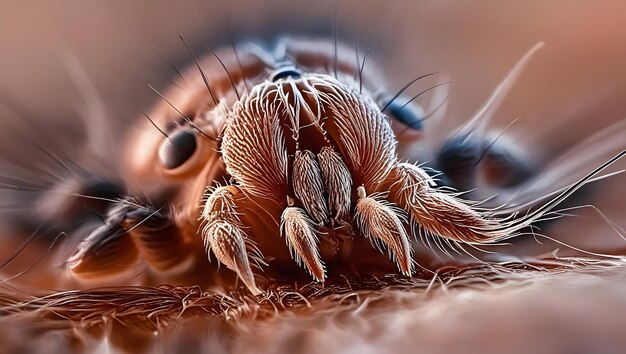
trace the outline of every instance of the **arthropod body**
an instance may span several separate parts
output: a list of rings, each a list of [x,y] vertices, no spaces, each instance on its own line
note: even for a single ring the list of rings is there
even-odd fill
[[[420,108],[398,102],[397,96],[367,75],[376,69],[363,70],[364,60],[354,60],[353,51],[331,42],[283,39],[271,51],[252,44],[230,48],[200,60],[181,76],[180,87],[160,94],[162,102],[148,114],[144,130],[130,133],[127,157],[129,187],[134,198],[124,198],[111,207],[104,223],[82,241],[68,263],[70,271],[82,280],[121,273],[141,260],[157,275],[169,274],[180,279],[219,278],[232,271],[252,293],[262,293],[258,274],[264,278],[299,277],[306,273],[319,283],[336,274],[394,270],[411,277],[420,261],[413,258],[416,236],[437,237],[451,245],[488,243],[508,238],[530,224],[574,190],[575,185],[542,208],[521,218],[509,219],[480,207],[438,187],[438,182],[420,166],[406,161],[397,152],[398,128],[418,130],[424,117]],[[443,146],[440,167],[452,173],[467,164],[464,154],[473,144]],[[506,171],[518,178],[527,171],[515,166]],[[205,262],[210,257],[229,269],[216,272],[216,265]],[[482,150],[468,157],[471,162]]]

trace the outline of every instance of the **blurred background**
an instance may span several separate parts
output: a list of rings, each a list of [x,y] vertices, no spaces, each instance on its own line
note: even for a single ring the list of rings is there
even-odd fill
[[[625,6],[620,0],[591,3],[584,1],[518,2],[498,1],[390,1],[317,1],[313,4],[290,1],[184,1],[173,4],[167,1],[102,2],[96,1],[28,1],[0,4],[0,91],[3,95],[28,107],[34,117],[50,122],[67,119],[79,103],[80,98],[66,67],[67,56],[73,56],[82,64],[112,116],[127,123],[136,115],[135,110],[155,100],[154,93],[147,87],[147,83],[164,86],[174,73],[152,46],[156,46],[175,64],[189,63],[189,57],[177,35],[182,33],[198,52],[229,43],[227,20],[234,39],[274,37],[278,34],[311,34],[330,38],[336,9],[340,38],[351,43],[354,29],[358,30],[361,49],[371,46],[371,58],[377,61],[386,79],[396,86],[417,74],[432,72],[446,73],[455,80],[449,107],[449,116],[464,117],[476,110],[516,61],[535,43],[542,41],[547,45],[533,60],[518,82],[498,115],[507,119],[520,115],[532,122],[547,122],[565,116],[577,122],[575,129],[560,129],[567,138],[597,130],[605,121],[623,118],[626,111],[622,96],[626,83],[626,30],[623,25]],[[532,128],[539,136],[544,130],[540,125]]]
[[[331,38],[336,16],[340,39],[351,44],[356,29],[361,50],[370,46],[371,61],[376,63],[389,87],[399,88],[411,78],[435,71],[455,81],[450,92],[447,115],[451,127],[472,116],[521,56],[536,43],[545,41],[545,47],[535,55],[494,118],[494,128],[501,129],[518,116],[521,120],[507,132],[516,137],[526,152],[540,161],[548,161],[603,128],[624,121],[626,114],[626,3],[619,1],[454,1],[222,1],[83,1],[64,1],[0,2],[0,156],[18,161],[27,159],[32,149],[14,135],[26,123],[43,144],[54,141],[81,142],[84,133],[79,120],[86,104],[68,69],[68,63],[79,61],[100,97],[115,135],[122,139],[124,132],[134,125],[140,111],[158,99],[147,85],[165,88],[176,74],[158,51],[180,68],[190,63],[190,58],[178,36],[182,34],[198,54],[230,43],[230,35],[236,40],[259,39],[268,41],[282,34],[310,35]],[[596,219],[572,218],[555,226],[552,232],[574,239],[580,248],[602,251],[624,245],[611,228]],[[594,192],[593,203],[620,226],[626,226],[626,213],[624,209],[626,175],[622,174],[604,182]],[[584,293],[605,297],[607,292],[593,288]],[[573,320],[580,320],[598,313],[590,310]],[[111,146],[112,161],[118,158],[117,146]],[[534,292],[526,299],[535,300],[541,295]],[[604,159],[599,160],[580,174],[592,169]],[[482,299],[485,308],[492,306],[488,299]],[[626,143],[626,132],[622,130],[623,148]],[[498,303],[504,308],[511,304],[505,301]],[[558,288],[549,290],[558,295]]]

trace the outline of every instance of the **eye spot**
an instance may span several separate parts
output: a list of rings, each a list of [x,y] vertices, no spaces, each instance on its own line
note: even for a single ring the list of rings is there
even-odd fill
[[[512,145],[503,140],[494,141],[489,137],[477,137],[470,134],[464,134],[448,138],[439,151],[436,161],[436,166],[454,186],[457,190],[468,190],[476,187],[475,180],[479,172],[488,184],[495,187],[504,188],[515,186],[529,179],[534,173],[532,162],[527,159]]]
[[[415,105],[406,104],[397,100],[392,101],[388,108],[389,112],[399,121],[404,124],[408,126],[408,128],[415,130],[422,130],[423,126],[422,122],[424,118],[424,113],[421,108]]]
[[[517,185],[529,179],[534,173],[534,169],[531,161],[525,159],[507,146],[503,144],[496,143],[492,145],[486,153],[482,163],[483,167],[482,172],[487,182],[492,185],[503,188]]]
[[[196,136],[194,132],[187,130],[182,130],[172,134],[162,142],[159,148],[158,154],[161,165],[167,169],[172,169],[182,166],[193,154],[197,148]]]
[[[301,72],[294,67],[292,66],[283,66],[273,72],[271,76],[271,81],[274,82],[284,78],[291,77],[295,79],[301,77]]]
[[[440,149],[436,161],[439,170],[443,172],[447,178],[451,180],[457,189],[466,190],[474,187],[474,183],[475,175],[474,171],[480,157],[482,148],[481,141],[467,135],[461,135],[449,138]]]

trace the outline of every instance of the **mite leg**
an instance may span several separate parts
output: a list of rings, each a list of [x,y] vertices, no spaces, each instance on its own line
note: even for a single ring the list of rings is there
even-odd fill
[[[216,187],[209,195],[204,207],[201,218],[205,225],[202,230],[202,236],[207,254],[213,253],[219,262],[235,272],[252,293],[256,295],[263,293],[256,285],[251,266],[251,260],[258,265],[263,264],[262,257],[248,236],[246,228],[239,215],[245,210],[242,206],[246,198],[238,187],[233,185]]]
[[[293,200],[289,199],[289,205],[283,212],[281,218],[281,234],[285,239],[290,252],[293,258],[299,266],[304,267],[313,278],[319,282],[323,282],[326,277],[326,271],[321,259],[318,245],[319,241],[316,235],[315,225],[303,208],[293,206]]]
[[[69,270],[80,278],[90,278],[102,275],[114,275],[123,272],[141,258],[152,268],[158,271],[163,272],[175,270],[177,266],[182,266],[189,256],[180,231],[174,222],[169,216],[151,208],[142,206],[126,201],[122,201],[112,208],[104,224],[95,230],[81,242],[69,260]]]
[[[73,274],[82,279],[95,279],[104,276],[111,276],[119,274],[125,271],[138,261],[139,256],[139,252],[131,238],[129,233],[123,228],[115,224],[105,224],[95,230],[80,243],[72,255],[68,260],[68,268]]]
[[[388,176],[391,194],[401,207],[408,211],[413,219],[420,227],[433,234],[455,241],[466,243],[485,243],[503,240],[513,237],[522,229],[531,225],[595,177],[602,171],[626,155],[626,150],[618,154],[531,212],[520,217],[511,216],[505,219],[477,209],[467,202],[462,201],[454,196],[437,190],[429,186],[429,179],[424,177],[424,172],[416,166],[409,164],[398,164]]]
[[[365,188],[362,186],[357,189],[359,198],[356,205],[355,218],[359,229],[364,236],[370,239],[374,246],[381,250],[383,245],[388,248],[392,259],[403,274],[409,276],[413,274],[412,250],[407,233],[403,224],[406,223],[405,213],[385,200],[366,195]]]
[[[254,201],[245,195],[238,186],[228,185],[217,188],[211,192],[207,199],[202,215],[204,226],[202,230],[202,234],[207,254],[213,253],[220,262],[235,272],[252,293],[258,294],[262,292],[256,285],[251,265],[255,265],[259,268],[265,264],[263,257],[252,240],[253,237],[261,237],[264,230],[273,230],[273,220],[268,220],[268,210],[264,209],[258,201]],[[300,265],[304,267],[317,281],[323,281],[325,277],[325,269],[320,259],[314,222],[310,218],[303,208],[290,205],[282,211],[280,227],[280,233],[285,239],[292,258]],[[270,215],[281,213],[279,209],[270,211]]]
[[[235,223],[224,220],[213,220],[207,224],[202,233],[204,240],[206,250],[208,255],[212,251],[220,263],[224,264],[230,269],[236,273],[250,291],[256,295],[263,293],[256,285],[252,271],[246,245],[246,238],[243,230],[241,226]]]
[[[170,216],[152,208],[141,207],[139,208],[130,210],[126,215],[122,223],[123,227],[130,233],[142,256],[149,266],[160,272],[168,272],[177,271],[179,267],[184,267],[190,259],[190,255],[186,247],[181,231]]]
[[[263,215],[263,210],[259,210],[260,206],[251,201],[241,190],[238,186],[232,185],[218,187],[208,191],[208,196],[205,203],[201,218],[204,225],[202,229],[202,236],[207,255],[214,254],[218,261],[236,273],[239,278],[253,294],[257,295],[263,293],[256,285],[251,265],[255,265],[259,269],[266,264],[263,260],[263,256],[252,240],[250,233],[252,224],[257,232],[264,228],[263,216],[255,219],[255,215]]]
[[[497,222],[490,220],[472,208],[466,203],[452,195],[444,193],[432,187],[432,180],[425,172],[418,167],[407,163],[399,163],[388,176],[389,182],[390,197],[409,213],[412,221],[426,231],[438,236],[461,242],[488,242],[493,240],[482,231],[498,226]]]

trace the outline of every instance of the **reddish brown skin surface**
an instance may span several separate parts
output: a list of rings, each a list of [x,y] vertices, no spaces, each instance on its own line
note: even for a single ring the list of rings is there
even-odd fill
[[[624,270],[620,267],[611,271],[572,273],[542,277],[529,273],[529,280],[485,285],[475,289],[437,290],[425,297],[423,290],[377,291],[367,306],[349,305],[344,312],[335,299],[282,312],[268,319],[252,321],[225,320],[221,317],[203,316],[167,327],[158,338],[163,347],[151,347],[152,338],[144,332],[113,328],[113,347],[173,351],[185,348],[241,352],[256,351],[311,352],[336,351],[367,347],[374,351],[496,352],[592,352],[623,353]],[[546,162],[565,147],[573,145],[591,132],[623,118],[626,112],[622,96],[626,73],[622,68],[626,58],[622,20],[623,5],[562,2],[542,5],[485,4],[473,1],[457,7],[449,3],[434,4],[362,5],[358,13],[361,29],[371,24],[381,29],[382,37],[393,38],[381,52],[384,74],[395,87],[400,87],[409,75],[432,71],[447,71],[456,82],[448,115],[454,120],[463,120],[476,109],[520,54],[540,39],[546,41],[547,48],[528,69],[497,115],[504,124],[522,113],[529,128],[522,134],[539,159]],[[156,6],[81,8],[74,5],[59,7],[43,2],[35,13],[27,4],[2,12],[0,42],[10,56],[3,57],[1,90],[31,108],[35,126],[73,127],[56,122],[69,121],[68,95],[73,103],[78,99],[58,57],[60,45],[69,45],[87,68],[111,112],[113,126],[135,129],[127,117],[136,116],[135,105],[146,107],[157,98],[143,83],[158,80],[144,65],[131,65],[128,57],[144,59],[152,42],[174,57],[187,59],[175,33],[217,36],[224,31],[210,19],[222,10],[218,5],[205,5],[207,15],[198,15],[198,5],[191,2],[176,6],[176,12]],[[22,315],[2,318],[2,342],[9,352],[20,349],[30,352],[62,351],[66,348],[88,351],[101,342],[88,340],[78,346],[72,330],[62,330],[76,323],[58,322],[43,323],[39,318]],[[570,217],[552,227],[550,233],[590,250],[623,254],[624,244],[604,223]],[[272,22],[277,16],[311,14],[330,24],[332,6],[308,9],[277,2],[267,7],[243,10],[234,25],[251,28]],[[617,176],[597,189],[592,202],[620,225],[624,226],[624,176]],[[527,242],[506,248],[510,254],[533,255],[548,253],[558,247]],[[15,124],[2,119],[2,150],[15,151],[9,137]],[[43,273],[27,274],[42,287],[54,286],[55,281]],[[58,135],[80,135],[78,129],[68,128]],[[343,10],[341,19],[352,19],[350,10]],[[138,27],[144,29],[141,37],[133,35]],[[155,65],[167,69],[153,54]],[[60,82],[67,90],[57,89]],[[361,294],[360,303],[369,295]],[[25,261],[17,270],[31,263]]]

